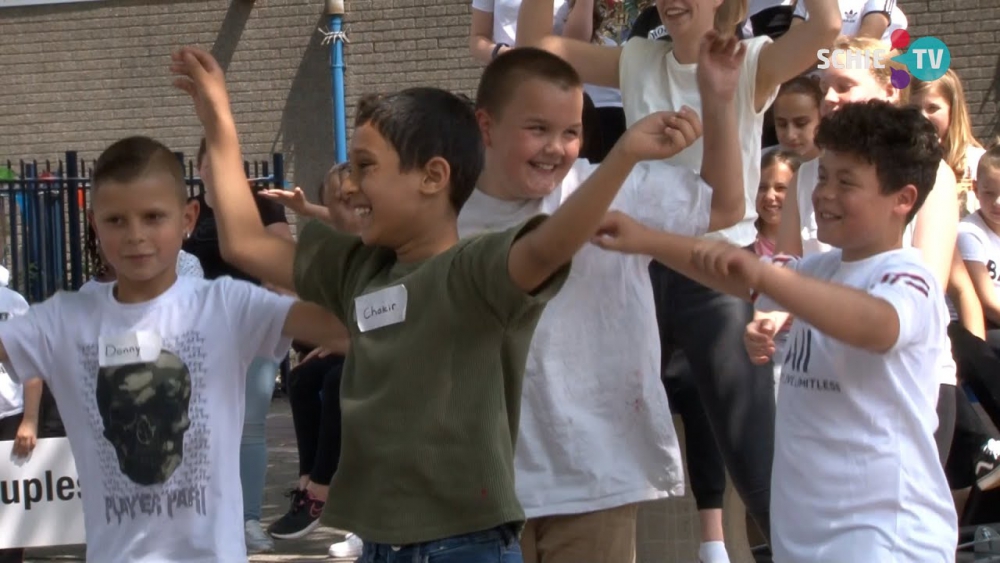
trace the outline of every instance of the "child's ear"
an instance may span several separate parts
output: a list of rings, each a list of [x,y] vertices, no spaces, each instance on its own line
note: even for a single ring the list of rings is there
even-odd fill
[[[424,176],[420,186],[420,193],[427,195],[433,195],[442,191],[446,192],[449,190],[450,176],[450,166],[444,158],[440,157],[433,157],[424,165]]]
[[[918,193],[917,189],[913,184],[908,184],[895,194],[896,200],[896,210],[900,215],[905,217],[916,205]]]
[[[193,231],[198,217],[200,213],[200,204],[198,200],[192,199],[185,204],[182,215],[183,224],[185,235],[185,239]]]
[[[492,142],[491,137],[491,129],[493,122],[492,118],[485,109],[478,109],[475,113],[477,121],[484,143],[487,148],[491,146]]]

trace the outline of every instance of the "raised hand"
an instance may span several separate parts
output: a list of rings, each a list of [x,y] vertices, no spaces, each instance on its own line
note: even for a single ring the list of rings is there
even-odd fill
[[[702,135],[702,124],[697,114],[691,108],[685,107],[679,112],[657,112],[647,116],[630,127],[621,138],[618,145],[628,157],[636,161],[667,159],[677,154],[691,145]]]
[[[746,55],[746,46],[734,36],[723,37],[717,31],[711,30],[703,37],[700,46],[696,75],[700,93],[704,97],[709,96],[728,101],[734,99],[738,84],[743,61]]]
[[[297,214],[301,216],[307,215],[307,208],[308,202],[303,190],[299,187],[295,187],[293,190],[275,189],[267,189],[259,191],[258,195],[279,203],[290,209]]]
[[[762,365],[767,363],[772,357],[776,350],[774,342],[774,337],[777,332],[777,325],[772,319],[766,318],[752,320],[747,326],[744,335],[744,344],[751,362],[757,365]]]
[[[228,94],[223,71],[213,56],[204,50],[193,47],[185,47],[172,54],[171,73],[177,76],[174,81],[174,86],[191,96],[198,116],[206,130],[210,131],[217,121],[223,118],[231,117]]]
[[[734,277],[742,284],[751,289],[757,289],[762,273],[762,265],[758,257],[750,251],[732,245],[726,242],[705,239],[699,242],[692,250],[692,265],[697,269],[713,277],[721,279]]]
[[[592,243],[603,249],[629,254],[643,254],[649,229],[623,213],[611,210],[603,219],[597,232],[592,239]]]

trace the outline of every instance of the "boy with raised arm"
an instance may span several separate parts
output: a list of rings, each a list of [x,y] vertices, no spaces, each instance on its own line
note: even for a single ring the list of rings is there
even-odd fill
[[[849,105],[822,121],[815,141],[822,150],[819,178],[813,197],[820,239],[835,250],[801,259],[783,255],[761,261],[748,251],[721,242],[703,241],[648,229],[621,214],[609,215],[594,241],[603,248],[650,255],[701,282],[746,299],[755,298],[759,310],[782,309],[794,315],[778,396],[771,510],[774,560],[778,563],[806,561],[832,563],[851,561],[955,561],[957,518],[933,436],[938,423],[935,409],[939,386],[932,366],[947,346],[947,313],[943,292],[917,250],[902,247],[903,233],[933,187],[942,152],[933,126],[916,110],[876,101]]]
[[[519,435],[515,457],[517,494],[528,519],[521,541],[525,563],[627,563],[634,560],[638,503],[683,494],[684,478],[680,453],[659,371],[660,351],[647,256],[607,252],[589,245],[576,252],[568,281],[541,316],[528,356]],[[575,69],[558,57],[540,49],[518,48],[499,56],[484,70],[477,96],[477,114],[486,146],[486,164],[478,185],[458,217],[459,234],[463,236],[511,228],[538,213],[553,213],[571,197],[598,166],[580,158],[583,86]],[[642,163],[629,176],[610,208],[635,215],[650,226],[696,236],[737,223],[744,211],[740,141],[736,131],[734,95],[745,50],[712,34],[702,42],[697,76],[702,89],[705,155],[701,174],[660,161]]]
[[[238,139],[221,69],[208,53],[188,48],[173,57],[178,86],[190,93],[206,131],[223,255],[252,274],[333,310],[351,333],[351,353],[343,369],[341,463],[331,485],[324,520],[329,525],[354,531],[364,540],[364,559],[372,562],[416,558],[514,562],[521,560],[517,539],[525,517],[514,493],[513,452],[517,433],[522,382],[528,345],[544,305],[564,283],[572,256],[589,240],[634,165],[642,160],[664,158],[688,146],[698,131],[686,114],[655,113],[628,131],[599,169],[551,217],[535,216],[509,230],[459,240],[456,219],[481,173],[483,157],[482,141],[472,107],[459,97],[435,88],[414,88],[361,103],[350,148],[351,175],[357,189],[351,204],[362,219],[361,237],[338,233],[318,222],[305,225],[297,245],[266,233],[246,189]]]

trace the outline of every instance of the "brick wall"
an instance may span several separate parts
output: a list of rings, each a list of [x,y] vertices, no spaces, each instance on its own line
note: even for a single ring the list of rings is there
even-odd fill
[[[948,46],[952,56],[952,66],[962,78],[965,87],[977,137],[985,142],[1000,133],[1000,121],[998,117],[1000,89],[1000,29],[997,25],[1000,20],[1000,0],[899,0],[898,4],[909,17],[911,37],[932,36],[939,38]]]
[[[129,134],[149,134],[173,148],[193,155],[201,132],[185,95],[171,88],[168,68],[170,51],[181,44],[196,44],[212,50],[227,69],[233,104],[247,158],[262,159],[272,152],[284,152],[295,182],[312,190],[333,160],[333,144],[329,52],[316,28],[326,27],[322,0],[210,0],[155,2],[150,0],[107,1],[0,9],[0,161],[23,158],[59,158],[65,150],[78,150],[85,158],[95,158],[110,142]],[[467,54],[468,8],[467,0],[369,0],[349,3],[347,61],[348,104],[352,104],[360,94],[420,84],[432,84],[469,93],[475,87],[478,70]]]

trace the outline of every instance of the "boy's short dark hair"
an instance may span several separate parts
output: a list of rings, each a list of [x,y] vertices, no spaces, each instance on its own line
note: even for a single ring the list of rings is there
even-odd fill
[[[484,110],[493,116],[499,116],[513,97],[518,88],[525,82],[531,79],[540,79],[555,85],[565,90],[576,88],[582,89],[583,84],[579,75],[571,65],[559,57],[541,49],[525,47],[510,50],[495,58],[485,69],[480,80],[476,98],[476,108]]]
[[[141,136],[134,136],[117,141],[102,152],[93,169],[92,190],[97,191],[103,183],[110,181],[129,182],[156,173],[167,173],[173,178],[178,194],[182,201],[187,200],[187,195],[183,167],[178,157],[163,144],[150,138]]]
[[[355,127],[369,124],[383,136],[398,154],[401,171],[405,172],[424,166],[434,157],[443,158],[450,165],[450,203],[457,214],[473,192],[484,164],[484,151],[482,138],[473,109],[468,100],[444,90],[430,87],[415,87],[392,94],[368,96],[359,101],[356,111]]]
[[[820,149],[853,155],[875,166],[881,194],[894,194],[910,183],[917,188],[917,201],[907,217],[908,223],[920,209],[934,185],[944,155],[934,126],[918,109],[911,107],[897,107],[885,101],[874,100],[866,102],[847,104],[821,121],[814,141]]]

